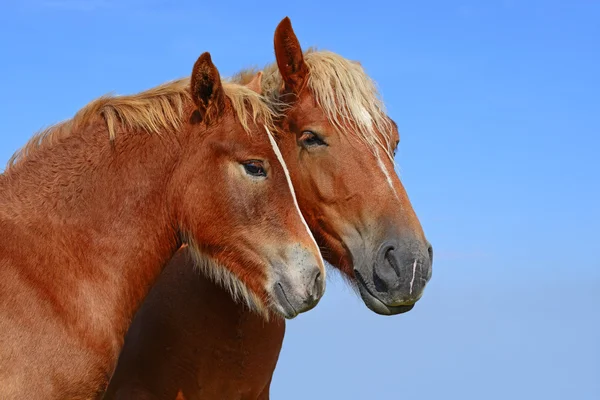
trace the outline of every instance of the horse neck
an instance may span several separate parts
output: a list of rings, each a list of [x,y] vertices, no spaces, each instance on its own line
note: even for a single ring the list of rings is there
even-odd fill
[[[45,295],[40,298],[52,303],[53,310],[60,310],[61,323],[117,351],[131,318],[164,265],[180,245],[169,209],[168,189],[171,172],[175,167],[179,146],[174,134],[121,133],[112,145],[99,122],[79,134],[63,139],[56,145],[40,149],[6,172],[0,185],[0,226],[8,235],[0,240],[0,256],[11,263],[35,290]]]

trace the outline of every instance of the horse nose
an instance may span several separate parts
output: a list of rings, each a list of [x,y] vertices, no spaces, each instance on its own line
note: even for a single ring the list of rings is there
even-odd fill
[[[389,297],[395,302],[415,301],[419,298],[426,283],[431,277],[431,270],[433,255],[433,250],[430,243],[423,240],[408,238],[400,238],[400,240],[391,240],[384,243],[380,248],[377,254],[373,271],[373,283],[376,291]]]
[[[322,296],[324,291],[324,280],[323,275],[320,270],[317,270],[314,275],[313,284],[311,288],[309,288],[308,293],[309,294],[307,302],[309,304],[312,306],[316,305],[316,304]]]
[[[432,273],[433,257],[433,249],[431,244],[428,240],[427,242],[427,248],[429,259],[429,263],[431,267],[429,268],[427,276],[427,280],[431,279]]]
[[[427,249],[431,265],[433,262],[433,249],[431,244],[428,240],[427,243]]]
[[[398,258],[397,246],[395,244],[388,242],[381,247],[376,257],[374,268],[374,282],[376,290],[380,292],[388,292],[390,289],[399,285],[399,278],[401,275],[400,266],[400,262]]]

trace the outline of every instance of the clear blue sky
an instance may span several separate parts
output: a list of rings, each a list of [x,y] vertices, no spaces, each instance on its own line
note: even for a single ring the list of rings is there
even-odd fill
[[[288,332],[272,388],[272,399],[546,399],[600,399],[600,161],[600,1],[457,1],[449,2],[365,1],[356,5],[349,1],[246,2],[85,0],[24,0],[3,2],[0,8],[0,110],[0,159],[2,163],[38,129],[68,117],[92,99],[107,92],[132,93],[189,73],[197,56],[207,49],[224,76],[244,67],[273,61],[272,38],[275,25],[288,14],[303,45],[329,49],[361,61],[380,86],[392,117],[398,122],[402,138],[397,160],[403,180],[436,254],[433,277],[424,297],[410,313],[390,318],[372,314],[339,279],[333,279],[320,306],[288,324]]]

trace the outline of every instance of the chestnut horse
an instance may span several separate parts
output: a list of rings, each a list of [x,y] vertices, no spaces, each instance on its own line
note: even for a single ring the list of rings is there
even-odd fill
[[[285,118],[282,123],[292,132],[277,138],[292,179],[300,207],[321,247],[324,257],[342,272],[359,291],[366,305],[375,312],[390,315],[408,311],[421,296],[426,283],[431,277],[432,252],[401,183],[394,171],[393,154],[399,141],[397,127],[386,115],[374,85],[360,65],[333,53],[309,51],[304,55],[287,17],[279,25],[275,33],[275,51],[277,63],[263,70],[263,90],[275,106],[284,103]],[[171,260],[134,319],[105,398],[252,400],[269,398],[269,385],[281,348],[285,327],[284,319],[276,318],[266,321],[232,300],[227,292],[212,283],[210,279],[195,275],[189,266],[193,261],[184,248]],[[247,80],[252,72],[239,74],[238,80]]]
[[[316,244],[298,208],[286,167],[269,129],[275,115],[254,90],[237,84],[223,84],[209,54],[205,52],[194,65],[191,78],[172,82],[134,96],[106,97],[92,102],[70,120],[39,134],[11,160],[5,173],[0,176],[0,384],[0,399],[90,399],[104,391],[115,365],[130,322],[154,280],[184,242],[204,271],[228,286],[230,294],[238,296],[264,314],[270,311],[289,318],[314,306],[324,291],[324,266]]]

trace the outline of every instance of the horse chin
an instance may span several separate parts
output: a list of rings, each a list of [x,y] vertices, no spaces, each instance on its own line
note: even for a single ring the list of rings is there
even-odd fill
[[[355,275],[357,278],[357,285],[359,289],[359,292],[363,301],[368,308],[377,314],[389,316],[405,313],[413,309],[414,304],[393,306],[385,304],[373,294],[372,294],[359,271],[355,270]]]
[[[281,284],[276,284],[273,291],[273,297],[275,301],[273,307],[278,314],[283,317],[287,319],[292,319],[296,317],[298,313],[289,301]]]

